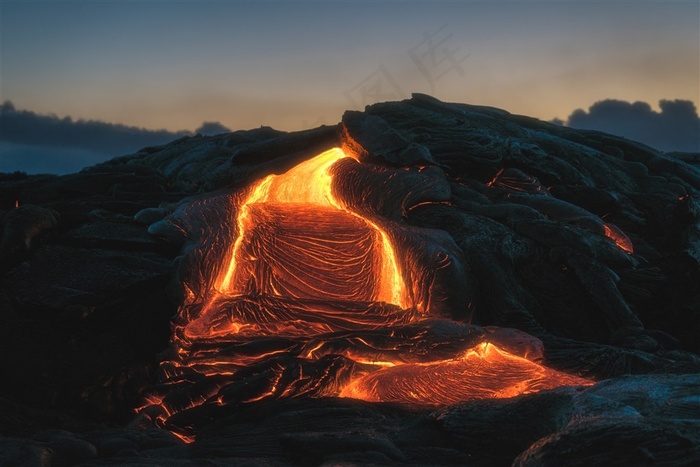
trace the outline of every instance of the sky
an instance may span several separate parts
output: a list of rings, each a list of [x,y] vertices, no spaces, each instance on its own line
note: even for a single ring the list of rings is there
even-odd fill
[[[664,150],[692,150],[700,96],[700,1],[620,1],[362,2],[70,1],[17,2],[1,0],[0,7],[1,39],[0,74],[3,125],[0,129],[0,171],[43,170],[35,150],[39,146],[56,161],[65,161],[70,147],[84,152],[77,166],[86,158],[134,152],[139,147],[109,149],[46,138],[32,127],[16,128],[15,116],[46,126],[49,116],[64,124],[81,124],[85,132],[94,128],[86,123],[111,125],[118,135],[137,132],[166,139],[197,130],[206,121],[233,130],[269,126],[289,132],[338,122],[346,109],[360,109],[373,102],[408,98],[412,92],[428,93],[442,100],[492,106],[542,119],[596,126],[601,110],[619,112],[625,105],[657,121],[677,107],[663,106],[663,101],[691,104],[690,144],[660,148]],[[53,171],[78,170],[52,167]]]

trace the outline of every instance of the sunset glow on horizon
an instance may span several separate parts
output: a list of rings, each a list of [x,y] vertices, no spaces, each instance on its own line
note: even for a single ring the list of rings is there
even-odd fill
[[[368,103],[409,98],[412,92],[430,94],[441,100],[491,106],[545,120],[566,119],[575,111],[607,99],[647,103],[658,112],[659,101],[681,99],[700,107],[700,23],[698,2],[597,2],[591,1],[439,2],[175,2],[26,2],[2,1],[1,7],[2,35],[1,98],[18,109],[75,120],[91,120],[155,130],[193,131],[204,122],[217,122],[232,130],[268,126],[289,132],[339,122],[345,109],[362,110]]]
[[[698,6],[697,2],[605,3],[583,2],[409,3],[352,4],[342,3],[152,3],[82,2],[28,3],[2,2],[2,98],[32,111],[172,131],[195,128],[204,120],[218,120],[229,127],[245,129],[265,125],[289,131],[339,120],[343,110],[380,100],[396,100],[420,91],[445,100],[494,106],[544,119],[565,118],[570,112],[606,98],[649,101],[654,107],[660,99],[689,99],[698,106]]]

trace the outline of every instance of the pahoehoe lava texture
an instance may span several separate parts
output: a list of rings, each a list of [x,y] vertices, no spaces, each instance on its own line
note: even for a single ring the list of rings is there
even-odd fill
[[[442,102],[416,94],[409,100],[371,105],[363,112],[347,111],[339,124],[291,134],[263,128],[214,136],[185,138],[64,176],[0,175],[1,224],[0,357],[3,370],[0,455],[8,465],[191,465],[203,462],[251,465],[388,464],[565,465],[574,464],[695,465],[700,460],[700,169],[644,145],[603,133],[565,128],[492,108]],[[235,216],[257,181],[288,170],[335,146],[354,156],[333,164],[333,189],[346,211],[251,205],[248,214],[257,221],[241,248],[246,280],[235,285],[240,294],[214,294],[227,267],[222,258],[240,229]],[[453,390],[471,359],[511,359],[518,364],[489,391],[509,393],[523,364],[572,378],[568,386],[554,387],[541,380],[529,381],[539,392],[498,399],[465,397],[482,378],[494,378],[483,365],[468,383]],[[376,300],[380,230],[397,249],[396,263],[403,275],[407,307]],[[401,403],[411,390],[416,397],[414,406]],[[367,400],[344,398],[356,391]],[[171,432],[194,439],[188,445]],[[580,377],[597,383],[583,388]],[[435,361],[451,362],[436,371]],[[377,372],[372,362],[388,363]]]

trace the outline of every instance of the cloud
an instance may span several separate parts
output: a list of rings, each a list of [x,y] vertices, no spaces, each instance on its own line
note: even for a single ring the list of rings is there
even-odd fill
[[[51,173],[62,174],[75,172],[87,166],[102,162],[116,156],[134,153],[144,147],[161,145],[193,133],[188,131],[173,132],[165,130],[150,130],[142,128],[89,120],[74,120],[69,117],[61,118],[54,115],[42,115],[26,110],[18,110],[9,100],[0,105],[0,172],[24,171],[28,173]],[[219,122],[205,122],[196,132],[205,135],[224,133],[230,131]]]
[[[204,122],[200,127],[195,130],[195,134],[200,134],[204,136],[213,136],[218,134],[231,132],[231,130],[224,126],[219,122]]]
[[[654,111],[648,103],[639,101],[632,103],[611,99],[607,99],[594,103],[587,112],[582,109],[575,110],[567,119],[566,125],[573,128],[598,130],[635,140],[664,151],[677,151],[700,152],[700,119],[696,108],[692,101],[684,100],[663,100],[659,102],[660,112]]]
[[[147,146],[165,144],[190,132],[171,132],[164,130],[149,130],[141,128],[95,121],[78,120],[74,122],[70,117],[60,118],[54,115],[41,115],[25,110],[17,110],[11,102],[7,101],[0,106],[0,140],[9,143],[58,148],[73,148],[115,155],[127,154]]]

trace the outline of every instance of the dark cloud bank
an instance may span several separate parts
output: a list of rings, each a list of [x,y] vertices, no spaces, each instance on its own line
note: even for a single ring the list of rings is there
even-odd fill
[[[636,140],[663,151],[696,152],[700,151],[700,118],[693,102],[686,100],[663,100],[659,102],[660,112],[654,111],[648,103],[642,102],[631,103],[623,101],[609,99],[597,102],[590,107],[587,112],[581,109],[575,110],[568,118],[566,122],[558,122],[573,128],[598,130]]]
[[[0,106],[0,172],[24,171],[28,173],[51,173],[62,174],[76,172],[83,168],[109,159],[116,156],[132,153],[142,148],[164,144],[186,135],[194,134],[188,131],[172,132],[164,130],[151,130],[97,121],[73,120],[69,117],[61,118],[54,115],[40,115],[30,111],[16,109],[9,100]],[[193,133],[210,135],[231,131],[217,122],[206,122]]]

